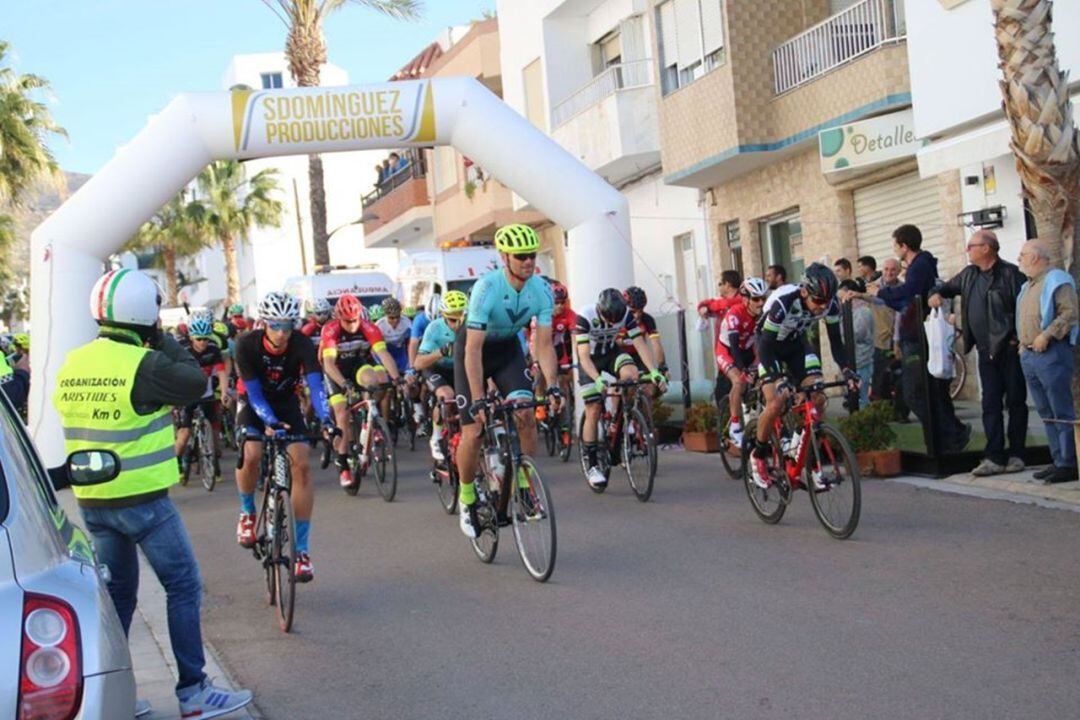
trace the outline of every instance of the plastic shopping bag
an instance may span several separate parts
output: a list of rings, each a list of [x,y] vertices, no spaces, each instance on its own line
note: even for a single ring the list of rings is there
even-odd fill
[[[928,370],[933,377],[941,379],[950,379],[954,377],[955,369],[951,350],[953,345],[955,329],[948,321],[945,313],[938,307],[932,310],[924,323],[927,338],[928,354]]]

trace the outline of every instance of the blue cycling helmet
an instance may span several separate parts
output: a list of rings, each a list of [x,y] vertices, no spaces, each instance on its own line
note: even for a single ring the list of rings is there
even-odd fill
[[[213,334],[213,330],[211,322],[205,318],[199,316],[188,325],[189,337],[209,337]]]

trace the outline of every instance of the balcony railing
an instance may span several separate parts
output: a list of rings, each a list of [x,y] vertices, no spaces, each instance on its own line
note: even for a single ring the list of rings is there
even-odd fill
[[[787,41],[773,52],[774,86],[777,95],[806,83],[839,66],[886,43],[904,37],[902,0],[863,0]]]
[[[381,198],[386,196],[412,179],[426,177],[426,170],[423,153],[415,149],[409,149],[399,153],[403,160],[402,166],[377,183],[373,191],[362,197],[362,207],[368,207]]]
[[[592,79],[552,109],[552,128],[562,125],[576,115],[588,109],[619,90],[648,86],[654,84],[652,59],[646,59],[613,65]]]

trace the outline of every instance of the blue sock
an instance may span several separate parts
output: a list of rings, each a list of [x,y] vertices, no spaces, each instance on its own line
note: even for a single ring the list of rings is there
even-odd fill
[[[245,514],[255,514],[256,510],[255,508],[254,493],[243,493],[239,493],[240,500],[241,512]]]
[[[295,544],[297,552],[309,552],[309,539],[311,520],[296,520],[296,542]]]

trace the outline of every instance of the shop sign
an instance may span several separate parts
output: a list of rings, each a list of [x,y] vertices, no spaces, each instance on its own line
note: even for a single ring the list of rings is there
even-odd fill
[[[819,151],[823,173],[830,173],[853,168],[864,168],[915,155],[927,141],[918,139],[914,131],[913,112],[910,108],[899,112],[872,118],[825,130],[819,133]]]

